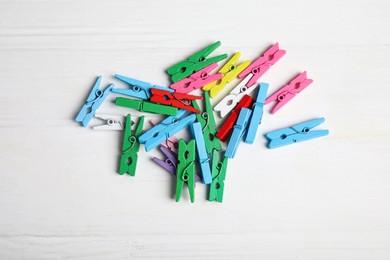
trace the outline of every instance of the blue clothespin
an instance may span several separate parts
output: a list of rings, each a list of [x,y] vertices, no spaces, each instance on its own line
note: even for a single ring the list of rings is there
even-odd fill
[[[95,114],[96,110],[97,110],[108,95],[110,91],[112,91],[114,84],[109,84],[107,88],[103,91],[99,88],[102,78],[103,77],[99,76],[92,89],[85,103],[78,114],[75,119],[76,122],[80,122],[84,128],[85,127],[86,127],[91,119]]]
[[[152,85],[149,83],[138,80],[124,76],[117,74],[115,74],[115,78],[116,78],[128,84],[130,88],[128,89],[120,89],[116,88],[112,90],[112,92],[121,94],[145,100],[150,98],[151,95],[150,90],[151,88],[155,88],[169,91],[172,93],[175,91],[172,89],[157,85]]]
[[[241,110],[238,118],[236,124],[233,129],[233,132],[230,139],[225,153],[225,157],[232,158],[234,158],[235,155],[239,145],[242,140],[246,130],[252,111],[252,110],[246,108],[242,108]]]
[[[261,123],[263,112],[263,108],[267,93],[269,85],[268,83],[260,83],[260,87],[258,91],[257,97],[255,102],[253,105],[253,111],[252,115],[248,128],[245,140],[245,143],[252,144],[254,143],[256,136],[258,128],[258,127]]]
[[[191,130],[193,135],[195,139],[197,149],[198,159],[200,164],[202,175],[202,183],[206,184],[210,184],[212,181],[211,171],[210,166],[210,162],[209,164],[210,159],[208,156],[207,149],[206,151],[205,141],[203,137],[202,127],[200,122],[196,122],[191,125]]]
[[[330,131],[326,130],[309,131],[313,128],[323,123],[326,120],[323,118],[318,118],[313,120],[312,120],[295,125],[285,128],[266,133],[265,136],[269,141],[268,147],[270,149],[279,147],[316,138],[328,135]]]
[[[160,123],[155,126],[143,134],[139,138],[139,142],[145,145],[145,151],[150,151],[151,150],[163,142],[164,142],[170,137],[174,135],[186,127],[194,122],[196,118],[195,114],[190,114],[192,115],[186,116],[188,111],[180,109],[176,116],[170,116],[165,119]]]

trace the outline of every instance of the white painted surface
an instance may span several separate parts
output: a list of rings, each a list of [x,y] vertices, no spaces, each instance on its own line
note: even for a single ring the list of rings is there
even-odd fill
[[[390,259],[390,111],[389,106],[390,6],[388,1],[281,1],[44,1],[12,1],[0,0],[0,259],[183,259],[187,258],[230,259]],[[261,133],[324,115],[326,121],[322,128],[331,130],[328,137],[273,150],[266,150],[264,138],[259,138],[253,146],[242,144],[235,159],[229,162],[224,203],[210,203],[206,200],[207,190],[204,185],[196,185],[196,203],[190,204],[187,194],[179,204],[172,200],[174,182],[170,176],[151,162],[152,153],[140,152],[137,177],[116,175],[121,138],[118,132],[97,132],[79,127],[73,120],[98,73],[103,75],[105,84],[114,81],[111,76],[116,72],[162,85],[169,82],[164,69],[217,39],[223,43],[217,53],[242,51],[242,59],[254,59],[272,43],[278,40],[287,53],[263,78],[270,86],[270,94],[297,73],[306,69],[315,82],[275,115],[265,114]],[[106,101],[100,112],[125,112]]]

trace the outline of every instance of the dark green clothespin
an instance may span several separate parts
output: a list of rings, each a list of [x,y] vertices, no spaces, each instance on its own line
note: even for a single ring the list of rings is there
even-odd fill
[[[173,82],[176,82],[187,77],[195,72],[200,70],[214,63],[222,60],[227,58],[229,56],[226,54],[224,54],[207,59],[208,54],[209,55],[222,44],[218,41],[201,50],[189,57],[187,59],[176,64],[167,69],[168,74],[171,75]]]
[[[178,108],[170,106],[162,105],[146,101],[131,99],[121,97],[117,97],[115,102],[117,106],[120,106],[135,109],[142,112],[146,112],[165,115],[176,116],[178,111]]]
[[[217,132],[215,120],[212,107],[210,101],[209,92],[204,92],[205,111],[199,114],[196,114],[197,120],[200,124],[201,122],[203,135],[205,142],[207,153],[209,154],[214,150],[220,151],[222,149],[221,142],[219,138],[215,136]],[[193,105],[196,109],[201,110],[198,105],[196,101],[193,101]]]
[[[212,164],[211,168],[212,172],[212,182],[210,186],[209,199],[209,201],[215,201],[222,202],[223,199],[224,185],[226,174],[228,159],[229,158],[220,156],[224,159],[220,160],[218,158],[220,154],[218,155],[219,151],[218,153],[215,149],[212,154]]]
[[[187,184],[189,191],[191,202],[194,202],[195,198],[194,196],[195,182],[195,140],[192,140],[187,143],[182,139],[179,141],[178,152],[178,160],[179,162],[177,166],[177,170],[176,175],[177,173],[176,192],[176,203],[180,200],[184,184],[184,183],[188,183]]]
[[[138,153],[140,146],[140,142],[139,144],[138,138],[142,133],[143,126],[144,120],[144,116],[140,117],[140,118],[133,135],[131,128],[131,117],[129,113],[126,118],[125,127],[124,137],[122,149],[122,153],[121,157],[120,164],[119,174],[124,175],[122,174],[127,173],[135,177],[136,167],[138,157],[137,153]]]

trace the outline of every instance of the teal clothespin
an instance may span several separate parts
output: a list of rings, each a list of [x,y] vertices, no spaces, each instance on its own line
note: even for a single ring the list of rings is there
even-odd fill
[[[197,119],[197,121],[201,124],[205,143],[207,152],[209,154],[214,150],[220,151],[222,148],[220,139],[216,136],[217,131],[216,126],[215,120],[212,107],[210,101],[209,92],[204,92],[205,111],[196,115]],[[199,110],[201,110],[199,106],[195,100],[192,103],[195,108]]]
[[[162,105],[146,101],[131,99],[121,97],[117,97],[115,102],[117,106],[120,106],[130,108],[137,110],[141,112],[146,112],[165,115],[176,116],[178,111],[178,108],[170,106]]]
[[[119,174],[124,175],[122,174],[127,173],[135,177],[136,167],[138,157],[137,153],[138,153],[140,146],[140,142],[139,144],[138,138],[142,133],[143,126],[144,120],[144,116],[140,117],[138,124],[135,129],[133,134],[131,128],[131,116],[129,113],[126,118],[125,126],[124,139],[122,149],[122,153],[121,157],[120,164]]]
[[[179,141],[178,154],[178,160],[179,162],[177,166],[177,171],[176,176],[177,174],[176,193],[176,203],[180,200],[184,184],[184,183],[188,183],[187,184],[189,191],[191,202],[193,203],[195,199],[194,197],[195,181],[195,140],[192,140],[187,143],[182,139]]]
[[[228,159],[227,157],[223,157],[220,153],[222,153],[215,150],[214,150],[212,154],[212,164],[211,168],[212,172],[212,182],[210,186],[209,199],[210,202],[215,201],[222,202],[223,198],[224,188],[224,182],[225,180],[227,167]],[[222,157],[223,158],[221,161],[218,157]]]
[[[209,55],[222,44],[218,41],[201,50],[189,57],[187,59],[176,64],[167,69],[167,73],[172,76],[172,82],[176,82],[187,77],[196,72],[214,63],[222,60],[227,58],[229,56],[226,54],[224,54],[207,59],[208,54]]]

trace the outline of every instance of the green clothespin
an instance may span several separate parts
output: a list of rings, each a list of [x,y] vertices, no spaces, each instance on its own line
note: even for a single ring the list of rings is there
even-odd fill
[[[206,67],[211,64],[222,60],[227,58],[229,56],[226,54],[224,54],[207,59],[208,54],[209,55],[222,44],[218,41],[212,44],[189,57],[187,59],[176,64],[167,69],[167,73],[172,76],[172,82],[176,82],[187,77],[195,72],[200,70]]]
[[[138,138],[142,133],[143,126],[144,120],[144,116],[140,117],[140,118],[133,135],[131,128],[131,117],[129,113],[126,118],[125,126],[124,139],[122,149],[122,153],[121,157],[120,164],[119,174],[124,175],[122,174],[127,173],[131,175],[131,176],[135,176],[136,167],[138,155],[137,154],[140,148],[140,144]]]
[[[179,142],[178,151],[178,160],[179,162],[177,166],[177,170],[176,174],[177,176],[176,191],[176,203],[180,200],[184,184],[186,182],[189,190],[190,198],[192,203],[194,202],[195,176],[195,140],[188,141],[188,145],[182,138]]]
[[[225,176],[226,178],[226,172],[227,168],[228,158],[223,156],[220,153],[218,156],[218,152],[214,149],[212,156],[212,164],[211,168],[212,172],[212,182],[210,186],[209,201],[215,201],[222,202],[223,198],[224,186]],[[221,160],[217,158],[220,157],[225,158]]]
[[[135,109],[142,112],[146,112],[165,115],[176,116],[178,111],[178,108],[170,106],[162,105],[146,101],[131,99],[121,97],[117,97],[115,102],[117,106],[120,106]]]
[[[196,114],[197,120],[197,121],[201,123],[207,152],[209,154],[214,150],[220,151],[222,149],[221,142],[219,138],[215,136],[217,132],[215,120],[212,107],[210,101],[209,92],[204,92],[205,111],[202,113]],[[199,110],[201,110],[198,105],[196,101],[191,102],[195,108]]]

